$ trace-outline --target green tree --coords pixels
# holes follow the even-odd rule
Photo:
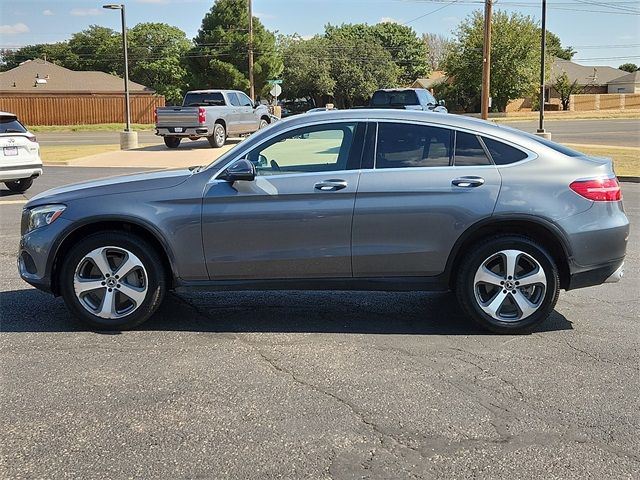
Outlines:
[[[380,45],[389,53],[399,72],[398,83],[405,85],[411,84],[416,79],[428,75],[430,71],[427,54],[427,45],[419,38],[414,30],[410,27],[391,22],[383,22],[374,25],[362,24],[344,24],[339,26],[327,25],[325,29],[325,37],[331,41],[334,38],[339,38],[342,44],[363,40]]]
[[[140,23],[128,31],[130,76],[131,80],[152,88],[159,94],[164,95],[168,102],[175,103],[180,101],[187,85],[187,71],[184,64],[183,58],[192,46],[183,31],[175,27],[162,23]]]
[[[493,14],[492,25],[491,75],[490,95],[493,100],[493,110],[504,111],[509,101],[529,95],[534,91],[539,72],[540,38],[540,30],[531,17],[498,11]],[[456,39],[443,62],[446,73],[454,79],[452,88],[454,96],[465,97],[463,103],[467,105],[478,105],[481,90],[483,37],[483,14],[477,10],[460,24],[456,33]]]
[[[78,59],[76,70],[92,70],[123,75],[124,71],[121,34],[109,28],[97,25],[91,25],[90,27],[80,32],[73,34],[68,42],[69,49]]]
[[[560,38],[555,34],[551,32],[547,31],[546,34],[546,51],[548,55],[552,58],[559,58],[565,60],[571,60],[576,52],[571,46],[566,47],[562,47]]]
[[[619,69],[628,72],[632,73],[640,69],[638,67],[636,64],[632,63],[624,63],[617,68]]]
[[[558,75],[551,86],[559,93],[562,106],[565,111],[569,109],[570,99],[571,95],[583,93],[586,87],[579,85],[577,79],[571,82],[566,72],[562,72],[562,74]]]
[[[79,57],[71,51],[67,42],[58,42],[50,44],[40,44],[24,46],[16,50],[11,50],[5,49],[0,52],[0,71],[5,71],[16,67],[21,63],[28,60],[37,59],[45,59],[49,62],[71,69],[78,69]]]
[[[191,87],[203,88],[208,87],[241,89],[247,91],[249,87],[248,74],[248,14],[246,0],[217,0],[203,19],[200,30],[194,40],[195,45],[189,54],[188,64],[191,75]],[[282,62],[275,47],[275,35],[264,28],[259,19],[253,17],[254,78],[257,96],[268,91],[267,80],[278,77],[282,70]]]
[[[291,37],[280,37],[279,46],[282,53],[284,68],[282,76],[283,82],[283,96],[290,99],[310,97],[315,100],[316,105],[320,105],[324,96],[333,96],[336,82],[331,74],[331,61],[332,57],[327,46],[327,40],[319,35],[307,40],[303,40],[298,35]]]

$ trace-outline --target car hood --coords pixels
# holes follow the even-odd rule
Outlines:
[[[179,185],[192,175],[192,169],[177,169],[157,171],[113,177],[67,185],[48,190],[35,196],[27,203],[26,208],[47,203],[61,203],[74,200],[104,195],[111,195],[141,191],[170,188]]]

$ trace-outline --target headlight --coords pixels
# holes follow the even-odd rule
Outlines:
[[[29,210],[29,218],[26,233],[38,228],[51,224],[61,215],[66,208],[66,205],[44,205]]]

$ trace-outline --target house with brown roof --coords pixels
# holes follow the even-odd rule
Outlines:
[[[0,109],[16,113],[27,125],[64,125],[75,124],[120,123],[124,122],[124,80],[118,76],[98,71],[74,71],[41,59],[27,60],[13,69],[0,73]],[[164,106],[164,97],[156,95],[154,90],[130,80],[128,84],[131,101],[132,123],[152,123],[154,110],[158,106]]]
[[[608,83],[608,93],[617,93],[636,94],[640,94],[640,71],[636,71],[631,73],[624,75],[613,80]]]

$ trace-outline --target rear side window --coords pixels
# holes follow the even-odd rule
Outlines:
[[[456,142],[454,160],[454,165],[459,166],[467,166],[490,165],[491,163],[484,150],[477,136],[475,135],[463,132],[456,132]]]
[[[23,125],[14,117],[10,117],[4,116],[0,118],[0,134],[5,133],[26,133],[27,131]]]
[[[449,166],[451,154],[451,141],[452,131],[447,129],[423,125],[419,125],[388,123],[380,123],[378,129],[376,161],[376,168],[403,168]]]
[[[496,165],[505,165],[521,161],[528,157],[528,154],[516,148],[501,142],[489,138],[483,137],[483,140],[493,160]]]

